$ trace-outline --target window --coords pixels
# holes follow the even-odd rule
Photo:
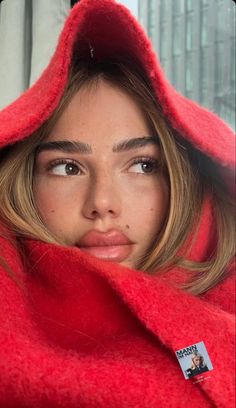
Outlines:
[[[181,57],[179,56],[174,56],[173,61],[173,79],[172,81],[174,85],[177,89],[180,87],[181,75]]]
[[[170,10],[170,0],[159,0],[161,1],[160,6],[160,14],[161,20],[162,22],[165,18],[166,19],[168,11]]]
[[[141,2],[138,3],[139,10],[138,8],[139,19],[140,23],[145,27],[145,3]]]
[[[204,88],[202,88],[201,91],[201,104],[207,107],[208,105],[208,101],[209,93],[208,89]]]
[[[178,14],[183,14],[184,12],[184,0],[173,0],[172,6],[173,8],[173,12],[175,15]]]
[[[172,51],[173,55],[179,55],[181,52],[181,32],[182,32],[181,28],[180,19],[179,17],[175,17],[173,21],[173,39],[172,43],[173,45],[173,49]]]
[[[224,42],[220,42],[216,43],[216,56],[215,71],[215,75],[216,91],[217,95],[221,95],[223,93],[224,89],[224,72],[225,74],[224,65]]]
[[[209,57],[209,51],[207,47],[205,47],[201,49],[200,56],[200,87],[201,91],[208,88],[208,81],[209,83],[208,76]]]
[[[167,25],[165,23],[161,25],[160,36],[160,55],[161,59],[165,59],[167,56],[167,48],[168,44],[167,40],[168,38],[168,34],[166,29]]]
[[[155,19],[156,11],[156,7],[155,0],[149,0],[148,3],[148,33],[151,38],[154,39],[155,35],[155,23],[156,23]]]
[[[203,8],[201,11],[201,46],[204,47],[208,45],[208,24],[209,26],[208,17],[208,6],[207,8]]]
[[[186,3],[186,10],[188,11],[192,11],[193,9],[193,0],[187,0]]]
[[[193,100],[194,98],[194,96],[193,91],[187,91],[187,89],[185,93],[186,97],[188,97],[188,98]]]
[[[193,20],[193,16],[194,15],[190,14],[189,15],[186,22],[186,47],[187,51],[189,51],[193,50],[194,31]]]
[[[148,21],[147,4],[153,10],[155,4],[156,12],[149,15],[150,25],[150,36],[154,36],[153,44],[160,58],[161,64],[165,71],[167,77],[180,92],[213,110],[234,128],[236,127],[235,116],[236,84],[235,50],[236,32],[236,3],[232,0],[139,0],[139,4],[145,6],[146,26]],[[151,28],[155,23],[155,31]]]
[[[225,13],[227,9],[225,3],[218,3],[216,7],[216,40],[219,41],[220,41],[226,30],[225,23]]]
[[[235,49],[236,43],[235,38],[231,38],[231,42],[230,49],[231,49],[230,56],[230,90],[228,100],[228,116],[224,118],[226,119],[233,128],[235,128],[236,124],[235,99],[236,80],[235,75],[236,75],[235,56]]]
[[[231,49],[230,54],[230,60],[231,58],[230,65],[230,73],[231,89],[233,95],[233,92],[236,88],[236,77],[235,79],[236,73],[236,60],[235,53],[236,43],[236,39],[232,37],[231,39],[231,43],[230,48]]]
[[[187,92],[191,92],[193,89],[193,77],[194,63],[193,52],[192,54],[191,52],[187,54],[186,61],[186,69],[185,84]]]

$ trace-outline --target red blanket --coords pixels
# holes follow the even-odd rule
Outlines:
[[[0,302],[0,407],[40,407],[44,408],[63,407],[104,407],[137,407],[144,408],[193,406],[198,407],[234,407],[234,371],[232,359],[234,355],[233,276],[229,276],[224,282],[200,297],[190,295],[170,285],[167,277],[154,277],[113,264],[97,261],[84,255],[77,248],[67,248],[35,241],[26,241],[24,245],[31,268],[21,266],[18,253],[5,245],[5,253],[23,281],[26,287],[21,288],[1,270]],[[174,352],[202,341],[204,342],[213,366],[211,370],[186,381]],[[172,281],[177,277],[179,271],[172,271]]]

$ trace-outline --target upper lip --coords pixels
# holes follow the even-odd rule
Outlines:
[[[99,232],[101,231],[92,230],[88,232],[79,240],[78,245],[80,247],[92,247],[107,246],[128,245],[133,243],[120,231],[113,229],[106,232]]]

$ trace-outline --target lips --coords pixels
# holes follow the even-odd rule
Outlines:
[[[127,258],[130,254],[133,248],[133,243],[121,232],[114,229],[107,232],[101,232],[94,230],[90,231],[84,235],[78,243],[80,250],[101,259],[114,262],[121,262]]]

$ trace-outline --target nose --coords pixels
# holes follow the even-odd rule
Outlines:
[[[102,218],[110,217],[115,218],[119,216],[121,211],[121,193],[117,184],[111,174],[104,174],[97,175],[93,178],[90,181],[86,192],[82,210],[84,217],[91,219]]]

